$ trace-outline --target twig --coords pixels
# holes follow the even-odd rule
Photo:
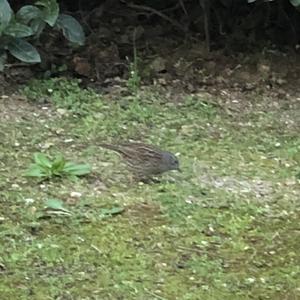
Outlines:
[[[162,300],[166,300],[166,298],[164,298],[156,294],[145,288],[144,289],[145,291],[152,296],[158,299]]]
[[[102,254],[101,250],[97,247],[95,245],[91,244],[91,248],[93,248],[95,250],[100,254]]]
[[[162,9],[161,12],[163,12],[163,13],[172,11],[176,10],[180,7],[180,3],[178,2],[177,1],[176,5],[175,5],[172,7]]]
[[[179,0],[180,5],[182,9],[186,16],[188,16],[188,14],[184,4],[183,0]]]
[[[203,254],[207,252],[208,251],[197,249],[191,248],[183,246],[178,246],[178,249],[183,250],[194,252],[198,253],[199,254]]]
[[[153,8],[146,6],[142,5],[138,5],[131,3],[129,3],[125,2],[121,1],[125,4],[130,8],[135,9],[147,11],[153,14],[155,14],[159,16],[170,23],[175,27],[181,31],[185,33],[186,31],[180,23],[172,19],[163,13]]]
[[[210,16],[210,6],[209,1],[205,0],[199,0],[199,3],[203,10],[204,14],[204,27],[206,47],[207,53],[211,52],[210,51],[210,34],[209,30]]]
[[[28,67],[34,65],[33,63],[25,63],[19,62],[21,63],[6,64],[5,63],[5,68],[13,68],[24,67]]]

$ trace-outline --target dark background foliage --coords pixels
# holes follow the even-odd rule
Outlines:
[[[62,75],[72,75],[106,85],[110,78],[118,77],[127,80],[130,70],[130,62],[135,61],[134,52],[139,57],[139,74],[145,83],[153,82],[154,78],[162,77],[163,84],[169,84],[175,78],[189,86],[192,81],[195,86],[215,85],[223,82],[223,77],[231,76],[232,70],[242,71],[240,64],[247,68],[247,73],[261,73],[260,69],[267,70],[262,79],[274,80],[271,70],[284,69],[290,81],[290,65],[294,65],[292,78],[298,78],[297,63],[286,60],[286,54],[297,54],[300,35],[300,14],[297,5],[298,0],[253,1],[247,0],[168,0],[164,1],[152,0],[139,1],[113,0],[100,1],[66,0],[59,2],[60,13],[74,17],[83,27],[86,37],[85,44],[80,47],[70,47],[70,41],[47,25],[38,40],[28,39],[39,52],[42,62],[29,70],[19,68],[17,72],[8,72],[4,75],[22,82],[32,77],[32,70],[36,74],[41,71],[43,77]],[[34,1],[19,1],[8,1],[15,12],[25,5],[34,4]],[[269,62],[284,56],[284,61],[277,63],[276,67],[270,69]],[[273,54],[272,58],[265,57],[268,63],[261,57],[255,57],[256,53]],[[250,82],[249,76],[242,75],[238,82]],[[290,60],[296,60],[297,56],[289,55]],[[209,74],[203,79],[203,72]],[[222,79],[215,76],[221,73]],[[184,61],[179,64],[181,57]],[[14,58],[8,57],[13,62]],[[110,84],[114,84],[114,79]]]
[[[62,12],[72,13],[86,19],[87,15],[104,19],[121,16],[125,22],[144,24],[156,24],[163,21],[170,24],[176,33],[185,34],[201,34],[204,38],[205,34],[205,22],[208,22],[207,40],[211,39],[211,47],[222,47],[229,42],[240,40],[239,44],[244,44],[245,41],[252,45],[259,40],[269,40],[277,44],[284,45],[294,45],[299,42],[300,30],[300,14],[296,7],[288,0],[263,1],[259,0],[250,3],[246,0],[172,0],[162,1],[158,0],[132,1],[121,0],[91,1],[75,0],[58,1]],[[11,6],[16,9],[26,4],[33,3],[35,1],[10,1]]]

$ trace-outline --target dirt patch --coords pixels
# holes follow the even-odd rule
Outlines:
[[[255,194],[255,198],[260,198],[268,195],[272,193],[272,187],[271,183],[258,179],[247,180],[228,176],[220,177],[222,176],[214,176],[204,175],[197,178],[201,183],[214,188],[219,189],[223,189],[228,192],[239,194],[244,194],[251,193]]]
[[[126,207],[126,211],[130,217],[143,219],[144,221],[153,219],[154,217],[155,219],[160,216],[161,216],[161,211],[159,205],[156,203],[143,202],[139,202],[133,204]]]
[[[14,94],[9,96],[3,95],[0,98],[0,122],[14,121],[18,121],[26,119],[27,120],[41,116],[45,116],[50,115],[50,107],[46,105],[42,106],[38,105],[34,103],[30,103],[25,97],[18,95]]]
[[[214,173],[208,166],[198,163],[194,165],[194,172],[196,175],[196,180],[198,184],[204,186],[216,189],[220,189],[230,193],[239,194],[253,194],[257,199],[262,198],[272,194],[273,190],[272,183],[262,179],[258,178],[249,178],[233,176],[222,176]]]

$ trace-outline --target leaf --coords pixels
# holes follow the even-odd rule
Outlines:
[[[35,48],[32,45],[25,41],[19,38],[13,38],[8,45],[8,50],[13,56],[22,61],[28,63],[36,63],[41,62],[41,59],[39,54]]]
[[[40,35],[46,26],[46,24],[43,20],[38,18],[39,19],[34,19],[30,22],[30,26],[32,29],[35,35],[38,36]]]
[[[13,14],[12,10],[7,0],[0,0],[0,36],[4,28],[9,24]]]
[[[24,176],[31,177],[48,177],[48,174],[39,166],[35,164],[32,164],[25,173]]]
[[[50,198],[52,199],[47,199],[45,203],[46,208],[52,209],[55,210],[60,210],[66,212],[70,212],[70,211],[63,207],[63,201],[59,200],[60,199]]]
[[[41,18],[42,14],[42,12],[38,7],[31,5],[26,5],[22,7],[21,7],[17,13],[16,14],[16,19],[22,23],[27,24],[33,19],[36,19]]]
[[[5,35],[13,36],[14,37],[18,38],[22,38],[30,36],[34,34],[33,30],[30,27],[20,23],[14,22],[12,22],[5,30]]]
[[[59,14],[56,24],[57,28],[62,30],[63,31],[63,35],[71,42],[76,44],[83,45],[85,41],[85,35],[83,31],[82,27],[76,19],[71,16],[63,14]]]
[[[67,162],[65,165],[65,166],[63,171],[68,174],[71,175],[79,176],[89,174],[91,171],[91,166],[88,164],[76,164],[71,162]]]
[[[290,2],[293,6],[297,7],[300,6],[300,0],[290,0]]]
[[[52,166],[52,162],[47,158],[45,154],[41,153],[35,153],[34,155],[34,159],[35,163],[39,165],[40,166],[45,167],[50,169]]]
[[[56,0],[41,0],[34,3],[38,6],[44,7],[42,9],[42,14],[41,18],[49,25],[52,27],[53,27],[57,20],[59,12],[59,8],[58,4]]]
[[[51,167],[53,172],[57,175],[61,175],[61,174],[64,169],[64,165],[65,167],[66,162],[63,156],[61,155],[59,155],[59,157],[58,155],[52,163],[52,166]]]
[[[103,217],[107,217],[119,214],[123,212],[124,212],[124,208],[120,207],[114,207],[110,209],[106,209],[106,208],[100,210],[100,216]]]

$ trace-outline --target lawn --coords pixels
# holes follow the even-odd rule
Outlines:
[[[62,79],[34,82],[18,93],[28,97],[3,97],[0,101],[0,283],[1,299],[168,299],[172,300],[221,299],[300,299],[299,208],[300,139],[299,134],[300,107],[290,107],[285,103],[275,106],[268,106],[270,99],[253,94],[253,104],[237,111],[221,105],[221,101],[203,93],[184,97],[182,101],[172,102],[162,93],[152,88],[141,90],[136,95],[112,97],[81,89],[76,83]],[[171,172],[161,177],[159,183],[147,184],[135,183],[116,154],[99,147],[96,143],[124,141],[129,139],[138,140],[159,146],[176,154],[180,161],[183,173]],[[92,172],[80,177],[61,176],[44,180],[23,176],[33,161],[34,154],[41,152],[51,157],[61,154],[68,161],[92,165]],[[55,209],[48,205],[52,198],[61,201],[64,209]]]

